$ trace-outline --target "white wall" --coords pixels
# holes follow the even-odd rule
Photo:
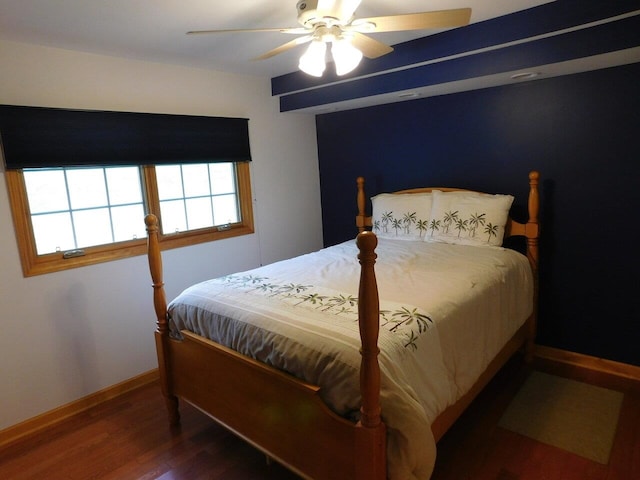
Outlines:
[[[319,184],[315,122],[312,116],[279,113],[277,99],[271,97],[269,79],[129,60],[9,42],[0,42],[0,104],[241,117],[249,118],[256,234],[169,251],[164,254],[166,292],[170,298],[195,281],[249,268],[320,248],[322,243]],[[28,278],[22,276],[4,176],[0,177],[0,430],[156,367],[153,333],[155,326],[149,274],[145,256]]]

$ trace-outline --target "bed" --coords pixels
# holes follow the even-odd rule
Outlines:
[[[161,385],[172,426],[179,423],[178,398],[190,403],[271,457],[305,478],[364,480],[391,478],[429,479],[435,460],[437,442],[498,370],[520,349],[531,359],[536,328],[539,214],[538,171],[529,173],[528,220],[519,223],[508,215],[513,197],[451,188],[421,188],[374,196],[372,215],[366,213],[367,198],[362,177],[357,179],[357,238],[308,255],[194,285],[166,305],[157,218],[147,215],[148,253],[157,319],[156,341]],[[503,237],[524,236],[526,255],[502,247]]]

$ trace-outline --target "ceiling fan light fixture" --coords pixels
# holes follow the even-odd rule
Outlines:
[[[339,38],[332,42],[332,54],[336,68],[336,74],[340,76],[344,75],[354,70],[359,64],[363,56],[362,52],[351,44],[350,39],[342,37],[344,38]]]
[[[332,53],[337,75],[344,75],[354,70],[359,64],[363,56],[373,60],[394,51],[392,47],[369,36],[370,33],[396,32],[440,28],[453,28],[468,25],[471,17],[471,8],[464,8],[364,18],[356,18],[356,11],[362,0],[298,0],[296,6],[298,13],[298,22],[303,26],[294,28],[255,28],[189,31],[188,34],[204,34],[244,32],[278,32],[286,34],[302,36],[278,46],[255,58],[257,60],[267,59],[290,50],[304,43],[312,42],[299,60],[299,68],[306,73],[320,78],[326,68],[327,42],[332,44]]]
[[[312,76],[321,77],[326,67],[325,57],[326,55],[326,43],[320,40],[313,40],[305,52],[300,58],[299,65],[300,70]]]

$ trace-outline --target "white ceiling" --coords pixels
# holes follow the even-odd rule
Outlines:
[[[290,36],[276,32],[244,33],[186,36],[185,32],[192,30],[217,29],[297,27],[296,0],[33,0],[0,0],[0,40],[23,42],[121,57],[262,76],[273,77],[297,70],[297,60],[305,47],[300,47],[267,60],[254,61],[253,58],[290,40]],[[357,17],[379,16],[466,7],[472,7],[471,23],[477,22],[544,4],[552,0],[363,0],[356,13]],[[377,39],[391,45],[432,34],[437,31],[398,32],[372,35]]]

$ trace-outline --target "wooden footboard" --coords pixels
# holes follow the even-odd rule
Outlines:
[[[386,444],[385,427],[380,418],[380,374],[378,362],[378,297],[374,271],[376,238],[372,232],[359,234],[357,241],[360,251],[361,270],[359,311],[362,346],[361,388],[362,396],[361,421],[356,424],[337,416],[319,398],[319,388],[188,331],[183,331],[183,341],[169,338],[161,258],[158,240],[158,224],[156,216],[148,215],[145,220],[148,232],[149,262],[154,288],[154,305],[157,317],[156,343],[162,391],[166,399],[171,424],[179,421],[178,398],[191,403],[268,455],[302,476],[315,479],[380,480],[386,478]]]
[[[384,466],[384,430],[356,425],[336,415],[328,409],[319,396],[319,388],[301,381],[192,333],[183,331],[184,341],[169,340],[167,353],[171,360],[172,393],[189,402],[244,439],[305,478],[324,479],[381,479],[379,472]],[[378,452],[378,466],[369,454],[363,457],[363,452]]]

